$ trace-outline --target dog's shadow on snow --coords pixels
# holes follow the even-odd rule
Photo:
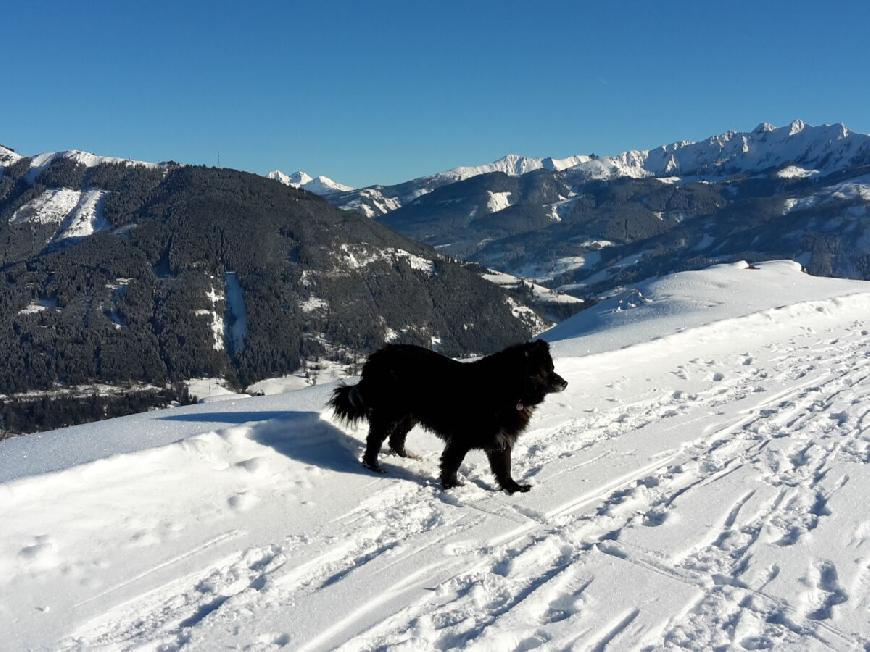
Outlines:
[[[287,457],[303,464],[343,473],[350,473],[376,477],[382,476],[363,467],[360,461],[364,446],[364,432],[358,439],[349,435],[313,411],[265,412],[244,412],[221,411],[166,416],[166,420],[222,422],[232,425],[249,424],[249,438]],[[387,455],[382,455],[382,465],[388,473],[388,477],[395,477],[411,480],[423,484],[425,479],[402,467],[391,464],[383,459]]]

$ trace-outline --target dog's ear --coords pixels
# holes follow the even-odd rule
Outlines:
[[[532,342],[526,343],[524,350],[524,356],[528,358],[534,355],[541,355],[542,353],[549,352],[549,344],[545,341],[541,339],[538,339]]]

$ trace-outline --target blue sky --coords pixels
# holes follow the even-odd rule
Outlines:
[[[870,132],[870,3],[766,2],[490,2],[372,1],[294,2],[95,1],[81,2],[28,0],[4,5],[0,142],[26,154],[72,148],[141,159],[217,164],[252,171],[303,169],[355,185],[396,182],[458,165],[486,163],[507,153],[560,157],[581,153],[607,154],[685,139],[697,140],[728,129],[749,130],[762,120],[781,125],[798,117],[810,123],[844,122],[856,131]]]

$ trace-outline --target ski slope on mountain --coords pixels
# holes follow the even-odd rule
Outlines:
[[[269,397],[241,397],[154,412],[0,442],[0,649],[293,649],[582,649],[866,649],[870,633],[870,407],[870,283],[808,277],[790,262],[758,265],[727,265],[646,282],[631,293],[597,305],[550,332],[557,369],[570,386],[541,405],[514,453],[514,477],[535,484],[528,494],[497,494],[483,453],[471,452],[462,468],[465,487],[445,493],[436,484],[439,442],[416,429],[407,440],[420,460],[383,456],[386,476],[374,476],[357,463],[366,431],[343,428],[322,408],[334,384]]]

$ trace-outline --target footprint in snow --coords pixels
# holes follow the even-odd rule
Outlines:
[[[669,372],[682,380],[688,380],[690,376],[683,366],[678,366],[676,371]]]
[[[153,531],[147,530],[139,530],[132,534],[129,540],[129,547],[142,547],[159,544],[161,541],[160,537],[156,535]]]
[[[58,546],[48,535],[40,535],[33,538],[33,542],[19,550],[18,556],[33,568],[43,570],[57,566],[59,562],[57,555]]]
[[[248,459],[237,462],[234,466],[237,468],[242,469],[250,473],[257,473],[261,471],[265,468],[267,463],[265,457],[253,457]]]
[[[768,637],[761,635],[745,637],[740,641],[741,648],[748,650],[760,650],[771,649],[773,646],[773,641]]]
[[[830,419],[834,421],[839,425],[843,425],[847,423],[849,419],[848,413],[844,411],[833,413],[832,412],[829,416]]]
[[[267,646],[265,649],[270,649],[273,647],[282,648],[287,646],[291,641],[290,635],[286,633],[276,633],[266,633],[259,636],[257,640],[258,645]]]
[[[227,501],[228,506],[235,511],[246,511],[252,508],[259,500],[255,493],[243,491],[230,496]]]
[[[650,527],[657,527],[665,523],[668,517],[668,513],[660,510],[652,510],[643,516],[643,525]]]
[[[834,614],[834,607],[848,601],[848,596],[839,584],[837,569],[831,561],[823,561],[815,565],[813,583],[815,587],[814,594],[807,596],[818,606],[807,614],[807,617],[814,620],[827,620],[832,618]]]

